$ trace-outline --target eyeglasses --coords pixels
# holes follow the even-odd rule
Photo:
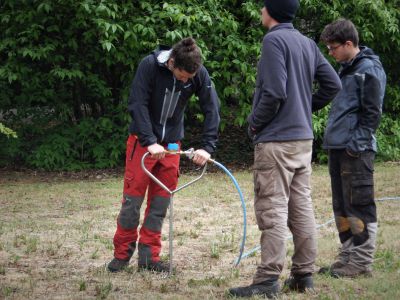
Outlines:
[[[328,45],[327,46],[328,51],[334,51],[340,47],[346,44],[344,43],[342,43],[336,46],[332,46]]]

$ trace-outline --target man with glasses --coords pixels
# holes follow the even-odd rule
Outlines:
[[[374,199],[374,184],[373,180],[374,160],[377,149],[375,134],[380,121],[386,81],[386,76],[378,56],[370,49],[359,45],[358,33],[354,25],[350,20],[340,19],[325,27],[321,35],[321,39],[327,46],[330,54],[341,66],[339,73],[343,87],[332,103],[324,138],[323,147],[329,151],[329,169],[331,180],[333,210],[341,244],[340,252],[335,262],[329,267],[321,268],[320,273],[328,273],[335,277],[355,277],[363,274],[370,275],[376,246],[377,224],[376,206]]]

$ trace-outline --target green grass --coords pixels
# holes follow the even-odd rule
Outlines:
[[[55,174],[25,174],[21,172],[1,172],[0,180],[0,299],[213,299],[226,299],[226,290],[230,287],[250,284],[261,255],[257,252],[242,261],[238,268],[233,268],[233,263],[239,252],[242,230],[242,214],[240,201],[231,180],[222,173],[209,173],[200,181],[176,194],[174,198],[174,266],[177,270],[175,275],[169,278],[149,272],[136,272],[137,253],[133,256],[130,266],[123,273],[111,274],[104,267],[113,257],[112,239],[116,228],[116,220],[120,206],[123,177],[109,177],[81,179],[78,175],[73,179]],[[284,293],[278,299],[400,299],[400,213],[400,201],[377,202],[379,225],[376,258],[373,278],[335,279],[322,275],[315,275],[316,292],[307,294]],[[312,193],[317,223],[321,224],[332,218],[330,183],[326,166],[314,165],[312,179]],[[248,232],[245,252],[259,245],[259,233],[253,210],[253,193],[252,174],[249,170],[233,172],[245,196],[248,218]],[[380,163],[376,165],[375,182],[376,197],[400,196],[400,186],[398,182],[400,163]],[[335,228],[332,224],[319,229],[317,266],[329,264],[333,259],[339,246]],[[168,259],[168,218],[165,219],[162,240],[163,246],[162,259]],[[293,252],[292,242],[288,240],[287,265],[280,279],[284,280],[289,274],[290,256]],[[182,174],[180,178],[181,184],[191,179],[194,175]]]

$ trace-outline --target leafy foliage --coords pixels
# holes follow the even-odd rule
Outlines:
[[[125,140],[127,128],[124,127],[118,130],[114,129],[115,125],[110,118],[102,117],[96,120],[92,118],[86,118],[75,126],[64,128],[62,126],[53,128],[52,132],[44,136],[33,153],[28,158],[32,166],[52,170],[58,170],[63,169],[75,171],[87,168],[99,168],[116,167],[121,158],[121,154],[125,149]],[[113,135],[112,139],[104,137]]]
[[[17,138],[17,135],[12,129],[8,128],[1,123],[0,124],[0,133],[1,133],[7,136],[7,137],[11,137],[10,136],[14,138]]]
[[[60,169],[104,168],[123,164],[124,146],[129,121],[126,106],[130,83],[139,60],[159,45],[171,45],[186,36],[193,36],[198,42],[202,50],[206,66],[210,72],[221,100],[222,136],[229,135],[228,129],[242,131],[239,126],[246,126],[246,118],[251,108],[251,98],[255,84],[256,66],[260,53],[260,43],[265,32],[260,23],[260,1],[175,0],[166,2],[150,0],[145,1],[41,0],[3,0],[0,5],[0,94],[1,123],[16,131],[20,139],[9,139],[3,134],[0,138],[0,165],[16,163],[38,168]],[[398,159],[398,142],[397,137],[396,117],[400,109],[400,92],[398,86],[400,71],[397,67],[400,47],[398,0],[361,0],[341,1],[303,0],[294,25],[317,42],[321,31],[326,24],[341,16],[351,18],[359,29],[362,42],[375,50],[382,58],[389,80],[384,110],[385,120],[379,133],[380,148],[384,159]],[[203,117],[200,112],[197,101],[193,98],[190,103],[186,121],[188,132],[194,130]],[[319,148],[324,127],[327,109],[314,116],[317,157],[323,160],[324,155]],[[232,151],[244,151],[233,147]],[[238,155],[227,155],[233,159]]]
[[[374,50],[380,57],[388,77],[388,83],[384,101],[383,120],[378,131],[378,147],[379,145],[378,157],[385,160],[399,160],[400,158],[398,151],[396,151],[400,146],[398,137],[400,133],[398,126],[388,129],[389,124],[393,125],[397,123],[396,116],[400,111],[400,89],[398,84],[400,80],[400,69],[397,67],[399,63],[398,58],[400,54],[400,28],[399,21],[400,17],[399,0],[382,1],[366,0],[339,1],[337,0],[325,1],[315,0],[304,0],[300,1],[302,5],[295,22],[296,26],[303,32],[318,43],[319,41],[319,36],[325,25],[341,17],[351,19],[356,26],[359,32],[361,45],[366,45]],[[324,126],[325,127],[328,110],[325,110],[315,115],[313,119],[314,132],[316,136],[316,144],[321,146]],[[317,161],[326,162],[326,154],[317,146]],[[321,47],[327,56],[329,55],[325,47]],[[339,66],[331,59],[330,61],[335,66]],[[317,13],[319,17],[314,17]]]

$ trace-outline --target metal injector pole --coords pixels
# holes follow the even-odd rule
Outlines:
[[[207,162],[204,166],[201,173],[198,177],[179,187],[172,191],[166,186],[157,178],[146,168],[144,163],[145,159],[149,153],[149,151],[142,156],[141,165],[145,173],[154,181],[161,187],[170,194],[169,217],[169,259],[170,257],[169,275],[171,275],[173,271],[173,203],[173,197],[175,193],[187,187],[197,181],[201,179],[205,173],[207,166]],[[236,188],[240,197],[243,214],[243,232],[239,255],[237,259],[233,262],[236,267],[240,262],[243,255],[245,244],[246,238],[247,222],[245,201],[241,190],[238,183],[234,177],[228,169],[220,163],[213,159],[209,159],[208,162],[212,162],[213,164],[217,166],[221,169],[229,176]],[[193,159],[194,153],[194,148],[184,151],[179,150],[178,144],[172,144],[171,142],[168,146],[167,154],[181,155],[185,155],[188,159]]]
[[[187,187],[197,181],[201,179],[205,173],[207,165],[207,162],[204,166],[200,175],[196,178],[181,186],[176,188],[176,189],[171,191],[168,187],[157,178],[146,168],[144,163],[145,159],[150,153],[148,152],[142,156],[141,164],[142,168],[147,175],[161,187],[170,194],[169,215],[169,258],[170,262],[169,267],[169,275],[173,274],[173,213],[174,215],[173,206],[173,197],[175,193]],[[194,149],[192,148],[186,151],[179,151],[179,147],[178,144],[172,143],[168,145],[166,153],[173,155],[186,155],[190,159],[192,159],[194,155]]]

